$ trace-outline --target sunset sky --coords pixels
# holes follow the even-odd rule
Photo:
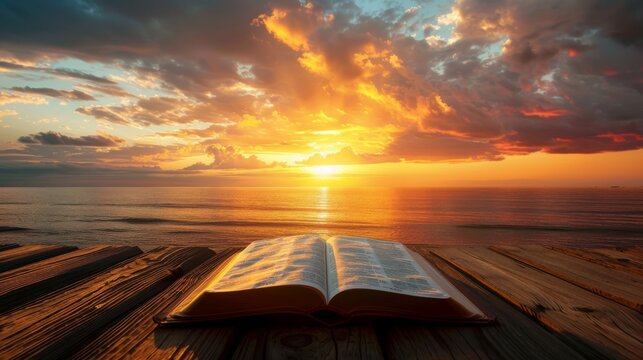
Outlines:
[[[85,0],[4,0],[0,2],[0,185],[36,185],[365,186],[643,186],[643,1],[572,0],[339,1]]]

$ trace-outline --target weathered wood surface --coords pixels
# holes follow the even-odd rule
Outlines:
[[[124,246],[95,246],[70,252],[20,267],[0,274],[0,313],[4,313],[17,306],[33,300],[42,295],[46,294],[106,269],[122,261],[142,253],[138,247]]]
[[[643,351],[640,335],[643,331],[643,319],[640,313],[575,285],[576,278],[563,279],[550,268],[543,269],[541,261],[553,268],[557,263],[541,254],[575,265],[566,267],[564,263],[555,270],[567,269],[565,274],[576,274],[589,265],[593,272],[600,266],[608,274],[593,280],[582,276],[583,281],[599,286],[615,284],[612,280],[622,274],[633,277],[632,265],[643,261],[637,250],[571,249],[577,253],[571,255],[568,250],[536,248],[533,258],[522,253],[526,249],[504,248],[452,248],[413,246],[448,277],[451,282],[485,311],[497,318],[497,324],[486,326],[450,326],[416,323],[400,320],[382,320],[329,328],[321,326],[248,319],[201,326],[179,327],[157,327],[152,317],[180,300],[220,268],[228,257],[240,249],[229,249],[214,256],[210,250],[199,248],[156,249],[91,275],[88,271],[83,278],[71,283],[51,284],[51,293],[0,315],[0,359],[41,358],[107,359],[126,358],[182,359],[229,358],[283,358],[502,359],[638,358]],[[25,274],[23,280],[30,277],[56,279],[70,269],[91,266],[89,258],[99,259],[98,247],[80,250],[27,265],[0,275],[0,294],[3,290],[2,279],[10,283],[8,274]],[[626,269],[600,264],[608,259],[625,259],[613,261],[625,264]],[[540,262],[527,265],[525,258]]]
[[[45,297],[38,301],[16,310],[0,318],[0,359],[19,359],[33,357],[58,359],[68,357],[82,344],[99,333],[100,329],[120,317],[166,288],[178,278],[212,256],[214,252],[205,248],[161,248],[149,252],[144,256],[83,281],[68,291]]]
[[[8,250],[11,249],[19,247],[19,245],[18,244],[10,243],[8,244],[0,244],[0,251]]]
[[[487,248],[478,247],[472,248],[438,248],[431,251],[467,274],[554,331],[560,332],[574,348],[579,350],[585,347],[590,347],[602,357],[639,359],[642,353],[643,316],[636,311],[597,295],[559,278],[516,261]]]
[[[379,326],[384,350],[387,358],[396,359],[418,358],[427,359],[460,359],[464,358],[479,359],[579,359],[596,358],[597,354],[590,348],[573,349],[563,337],[546,329],[530,318],[458,271],[443,260],[430,253],[430,247],[413,247],[448,278],[462,293],[473,301],[486,313],[496,318],[496,324],[487,326],[426,326],[422,324],[408,324],[391,321]]]
[[[585,260],[610,268],[643,276],[643,249],[639,248],[594,248],[584,249],[564,247],[548,247],[554,250]]]
[[[34,262],[69,252],[77,249],[77,247],[57,245],[26,245],[3,251],[0,252],[0,272],[7,271]]]
[[[222,264],[227,259],[241,249],[231,248],[221,252],[205,262],[150,300],[145,303],[110,327],[84,346],[79,352],[74,355],[73,359],[120,359],[126,357],[134,358],[138,357],[151,356],[155,358],[197,358],[201,355],[220,355],[227,349],[225,345],[231,340],[233,333],[232,327],[200,328],[195,330],[184,328],[159,328],[152,318],[180,301]],[[204,344],[202,337],[209,339]],[[214,358],[210,356],[205,358]]]
[[[236,348],[233,359],[255,359],[259,358],[278,359],[353,359],[357,358],[368,359],[383,359],[384,357],[375,329],[372,324],[349,325],[336,327],[314,326],[300,326],[296,325],[288,326],[281,324],[264,324],[254,325],[247,328]]]
[[[605,267],[540,246],[523,246],[519,247],[499,246],[490,249],[505,255],[581,287],[585,289],[617,302],[643,313],[643,277],[634,274],[606,271]]]

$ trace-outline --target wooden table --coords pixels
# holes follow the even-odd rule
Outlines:
[[[448,326],[396,320],[377,320],[330,328],[321,326],[245,320],[206,326],[158,328],[151,318],[180,299],[238,249],[180,248],[157,248],[143,253],[137,246],[98,246],[80,249],[64,246],[20,246],[0,243],[0,359],[41,358],[73,359],[146,358],[208,359],[213,358],[305,358],[486,359],[643,359],[643,248],[596,248],[588,249],[533,246],[515,247],[435,247],[420,245],[410,246],[434,264],[466,295],[480,307],[497,318],[497,324],[488,326]]]

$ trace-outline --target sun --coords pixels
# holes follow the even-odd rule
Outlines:
[[[322,165],[318,166],[312,166],[308,168],[308,172],[309,171],[313,174],[319,177],[330,177],[337,174],[341,171],[341,167],[337,165]]]

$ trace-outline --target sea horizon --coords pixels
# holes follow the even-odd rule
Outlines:
[[[54,243],[80,246],[133,244],[146,248],[157,246],[206,246],[216,248],[246,245],[254,240],[307,233],[331,235],[347,235],[397,241],[408,244],[455,245],[539,245],[588,247],[595,246],[640,246],[643,241],[643,187],[613,187],[573,188],[443,187],[415,188],[253,187],[26,187],[0,188],[0,242],[14,242],[24,244]]]

